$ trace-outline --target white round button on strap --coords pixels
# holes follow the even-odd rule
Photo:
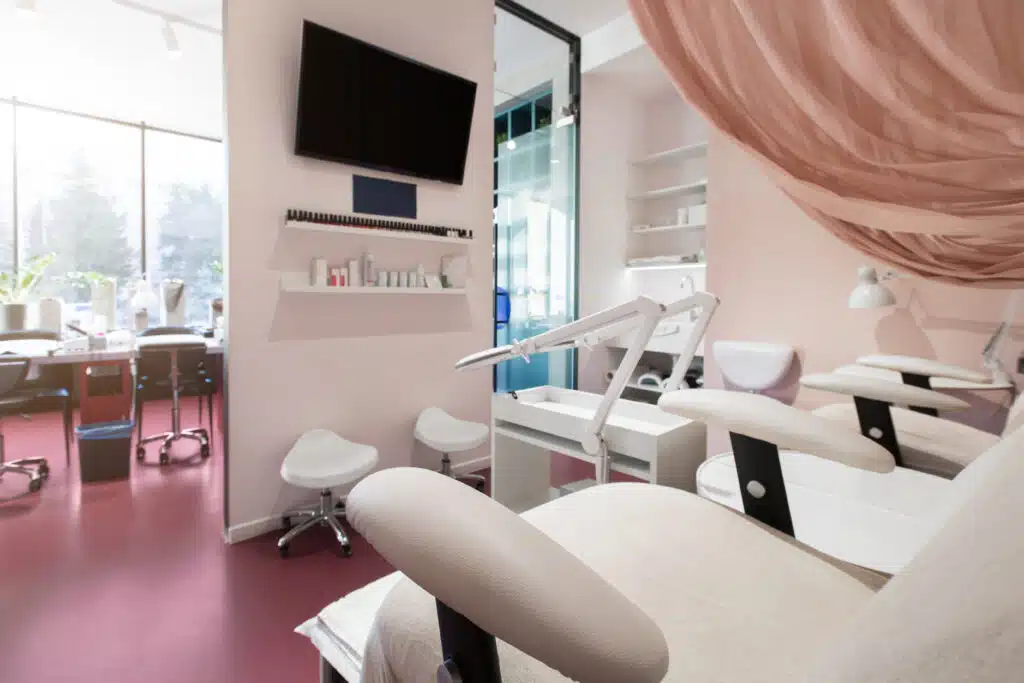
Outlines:
[[[754,479],[746,485],[747,492],[756,499],[761,499],[766,495],[767,491],[764,485]]]

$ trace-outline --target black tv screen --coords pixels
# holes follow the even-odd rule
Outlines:
[[[382,49],[306,20],[303,31],[296,132],[296,154],[304,156],[458,184],[463,183],[477,85],[473,82]]]

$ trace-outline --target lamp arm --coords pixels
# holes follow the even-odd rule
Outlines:
[[[506,360],[578,346],[585,340],[594,341],[596,333],[611,327],[618,331],[631,328],[636,325],[636,316],[649,312],[654,307],[661,311],[661,305],[646,297],[640,296],[633,300],[584,317],[522,341],[517,341],[510,345],[485,350],[466,357],[456,363],[456,370],[462,370],[485,366],[495,365]]]
[[[1004,310],[1003,320],[985,345],[982,352],[983,366],[992,373],[993,382],[1002,382],[1013,383],[1010,375],[1005,369],[999,357],[999,351],[1009,331],[1016,309],[1020,290],[1015,290],[1011,294]]]
[[[694,357],[698,346],[705,335],[708,326],[720,302],[716,296],[706,292],[698,292],[692,296],[669,305],[666,311],[666,317],[688,310],[692,311],[699,308],[700,314],[682,351],[676,362],[664,388],[665,391],[675,391],[679,389]]]

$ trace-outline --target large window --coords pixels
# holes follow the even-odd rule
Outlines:
[[[224,178],[223,147],[218,143],[166,133],[146,132],[146,231],[147,268],[152,282],[159,282],[167,278],[182,279],[186,284],[186,304],[190,320],[203,320],[211,300],[221,295],[221,277],[220,270],[222,246]]]
[[[11,104],[0,102],[0,269],[7,271],[13,266],[14,202],[14,194],[13,185],[14,181],[13,166],[14,162],[13,129],[13,108]]]
[[[87,324],[90,314],[89,278],[99,274],[117,281],[119,324],[128,324],[131,296],[143,278],[156,290],[165,278],[178,278],[186,283],[188,322],[195,325],[207,321],[210,301],[222,295],[220,268],[223,220],[224,164],[222,143],[211,139],[147,128],[141,123],[118,122],[0,100],[0,268],[11,271],[39,254],[53,253],[55,257],[39,294],[62,297],[69,305],[71,318]]]
[[[80,312],[89,308],[90,292],[84,282],[65,278],[68,273],[94,273],[116,279],[121,294],[119,322],[123,323],[129,318],[125,301],[131,285],[140,275],[139,249],[141,242],[141,141],[138,129],[63,114],[17,107],[17,216],[19,262],[51,251],[56,257],[49,269],[41,293],[62,297],[75,310]]]

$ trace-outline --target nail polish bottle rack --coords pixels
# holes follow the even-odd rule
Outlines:
[[[414,240],[453,244],[469,244],[473,238],[473,231],[459,228],[423,224],[417,222],[378,218],[349,214],[331,214],[294,209],[288,209],[286,216],[286,227],[313,231],[360,235],[370,235],[388,238]]]

